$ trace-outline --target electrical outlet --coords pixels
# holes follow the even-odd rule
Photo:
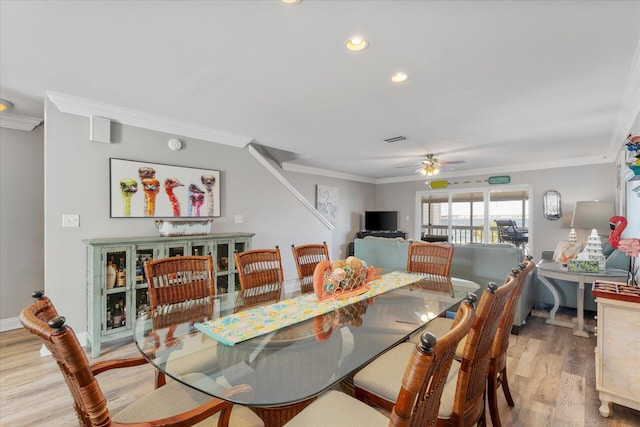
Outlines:
[[[63,214],[62,217],[62,227],[79,227],[79,214]]]

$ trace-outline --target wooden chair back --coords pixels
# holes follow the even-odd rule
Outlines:
[[[283,275],[280,251],[276,245],[275,249],[258,249],[234,253],[235,263],[241,288],[243,290],[258,286],[270,284],[279,283],[283,281]]]
[[[518,301],[526,283],[527,277],[536,265],[532,260],[532,256],[527,255],[525,261],[519,265],[519,269],[515,269],[511,273],[517,276],[517,284],[511,296],[504,307],[498,326],[492,347],[492,359],[498,359],[506,354],[508,347],[511,330],[513,322],[518,305]]]
[[[446,425],[465,426],[475,425],[480,420],[485,420],[485,395],[489,365],[493,340],[505,305],[511,296],[518,283],[517,277],[513,274],[509,274],[502,286],[498,287],[493,283],[483,292],[475,312],[476,316],[475,322],[467,337],[457,378],[452,414]]]
[[[294,260],[296,265],[298,276],[301,282],[301,289],[302,293],[313,292],[313,276],[315,268],[320,261],[329,260],[329,252],[325,241],[321,244],[309,244],[297,246],[291,245]]]
[[[23,309],[20,315],[20,320],[23,326],[31,333],[41,338],[45,346],[51,353],[61,371],[73,398],[75,411],[80,425],[85,426],[103,426],[110,425],[111,420],[106,399],[93,373],[86,355],[81,346],[73,330],[65,324],[65,318],[58,315],[54,306],[41,290],[33,294],[37,301]]]
[[[412,272],[445,276],[449,276],[454,247],[451,245],[439,243],[411,242],[408,251],[407,271]]]
[[[470,294],[469,298],[462,303],[459,308],[451,330],[439,339],[429,332],[425,332],[416,346],[409,361],[402,380],[402,385],[395,405],[392,409],[389,426],[410,426],[414,427],[433,426],[437,420],[441,396],[454,358],[457,345],[467,334],[474,322],[474,304],[477,300],[476,295]]]
[[[527,255],[525,261],[519,265],[519,269],[512,270],[517,276],[517,284],[510,299],[507,301],[500,319],[495,337],[492,344],[491,357],[488,370],[487,393],[488,404],[493,426],[497,427],[501,426],[497,400],[497,390],[501,385],[509,407],[515,405],[509,389],[507,374],[507,353],[512,326],[519,299],[526,284],[527,278],[529,274],[535,266],[531,256]]]
[[[207,298],[212,299],[215,294],[215,280],[213,270],[213,262],[211,254],[204,256],[179,256],[152,260],[145,262],[144,268],[148,284],[148,290],[151,308],[174,304],[186,301]]]

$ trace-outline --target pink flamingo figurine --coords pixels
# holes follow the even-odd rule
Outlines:
[[[627,225],[627,219],[622,216],[614,216],[609,219],[610,226],[613,230],[609,238],[609,242],[613,248],[621,251],[630,257],[629,272],[629,278],[637,287],[637,283],[635,279],[636,270],[635,265],[635,258],[640,255],[640,239],[632,238],[620,239],[621,234]]]

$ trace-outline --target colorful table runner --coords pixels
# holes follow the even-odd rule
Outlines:
[[[420,280],[424,276],[399,272],[384,274],[380,280],[371,281],[368,285],[370,289],[363,294],[340,300],[320,301],[314,293],[307,294],[268,305],[240,312],[194,325],[198,330],[224,344],[231,346],[237,343],[281,329],[354,303],[415,282]]]

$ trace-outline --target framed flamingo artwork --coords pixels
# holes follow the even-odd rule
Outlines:
[[[214,217],[219,217],[221,212],[220,199],[220,171],[110,158],[110,214],[111,218],[130,217],[142,218],[147,217],[160,218],[177,217],[181,218]]]

